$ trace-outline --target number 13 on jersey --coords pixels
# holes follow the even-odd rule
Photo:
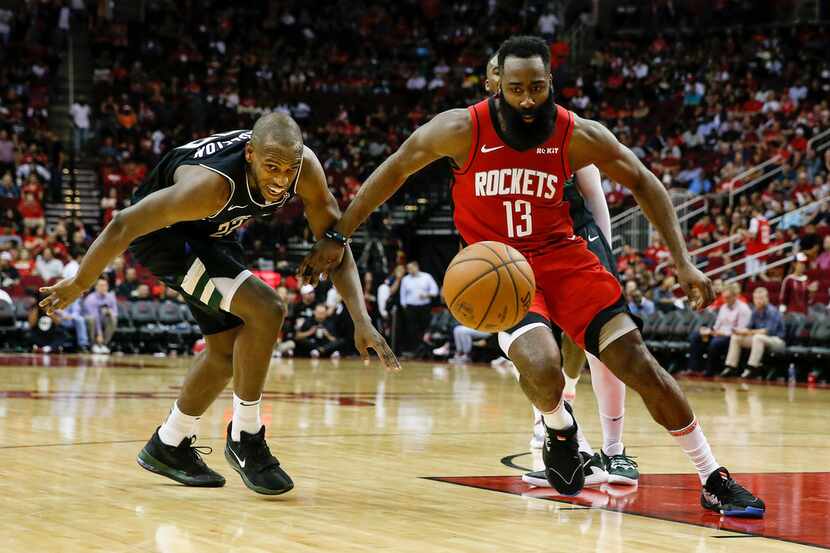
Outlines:
[[[531,203],[525,200],[517,200],[515,201],[504,201],[503,205],[505,208],[508,238],[519,238],[529,236],[533,231],[532,226]]]

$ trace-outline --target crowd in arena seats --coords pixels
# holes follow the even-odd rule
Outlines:
[[[774,267],[789,251],[741,263],[719,275],[726,280],[757,269],[760,274],[742,281],[744,300],[762,286],[788,322],[830,300],[830,200],[802,213],[776,218],[799,207],[830,199],[830,149],[819,153],[806,145],[813,136],[830,127],[830,66],[826,58],[828,32],[820,27],[706,30],[667,35],[602,37],[588,63],[572,67],[567,61],[568,45],[558,41],[570,21],[543,1],[526,2],[522,10],[510,11],[497,2],[407,2],[327,3],[312,10],[301,1],[270,3],[266,14],[258,7],[209,1],[198,4],[163,1],[145,4],[148,25],[100,18],[93,22],[94,93],[88,104],[81,100],[72,106],[73,141],[100,174],[102,224],[126,205],[133,190],[169,148],[215,132],[248,127],[259,114],[272,109],[292,113],[304,130],[307,144],[318,154],[337,199],[345,207],[368,174],[414,129],[440,110],[469,104],[483,96],[483,67],[505,35],[522,32],[543,33],[552,43],[557,101],[584,116],[601,120],[657,174],[668,189],[707,201],[705,214],[689,227],[689,248],[705,270],[725,266],[762,247],[793,242],[805,259]],[[0,222],[4,231],[0,248],[1,287],[15,297],[36,295],[36,287],[72,273],[93,237],[76,218],[45,228],[43,201],[59,190],[64,156],[54,134],[46,126],[49,85],[61,53],[61,2],[38,2],[17,13],[0,13]],[[84,301],[56,322],[73,348],[109,347],[124,351],[187,351],[198,335],[179,298],[127,257],[116,261],[105,277],[118,302],[107,320],[90,325]],[[252,222],[241,236],[251,261],[268,257],[275,262],[255,271],[278,291],[290,307],[278,353],[328,357],[351,354],[349,319],[337,294],[325,285],[304,294],[284,260],[287,238],[310,236],[296,201],[273,221]],[[421,290],[429,299],[408,301],[406,256],[392,254],[392,271],[365,272],[366,302],[374,318],[390,335],[404,320],[408,332],[397,335],[397,351],[422,356],[453,354],[460,361],[476,355],[471,345],[486,337],[473,335],[436,306],[437,286]],[[650,320],[685,313],[665,245],[657,238],[644,252],[625,246],[617,266],[631,310]],[[449,171],[439,162],[416,177],[393,202],[431,193],[445,199]],[[730,201],[730,192],[753,179],[746,169],[772,158],[781,172]],[[729,347],[714,320],[695,339],[721,357]],[[633,205],[631,196],[616,184],[604,182],[612,212]],[[694,370],[723,369],[723,362],[700,358]],[[38,347],[53,347],[44,336],[37,336]],[[736,234],[744,237],[735,243],[721,241]]]

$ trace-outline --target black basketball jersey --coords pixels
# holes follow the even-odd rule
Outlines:
[[[576,184],[576,176],[567,179],[563,192],[563,199],[569,203],[569,213],[573,223],[573,228],[575,233],[587,224],[595,222],[594,216],[588,208]]]
[[[251,137],[251,130],[235,130],[199,139],[173,149],[166,154],[133,195],[132,204],[139,202],[149,194],[173,185],[175,169],[183,165],[201,166],[224,177],[230,183],[231,193],[226,204],[214,214],[201,220],[179,222],[168,228],[194,238],[232,239],[235,232],[250,218],[268,216],[286,204],[294,196],[302,167],[284,197],[273,203],[262,203],[251,189],[252,183],[248,182],[244,149]],[[155,232],[142,238],[150,239]]]

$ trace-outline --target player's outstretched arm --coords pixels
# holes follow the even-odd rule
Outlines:
[[[569,153],[572,169],[577,170],[593,163],[611,179],[629,188],[648,219],[658,229],[673,257],[678,273],[678,279],[694,308],[700,309],[710,304],[714,299],[714,292],[710,280],[698,270],[690,260],[684,239],[671,201],[661,182],[633,153],[629,148],[619,142],[611,132],[598,122],[575,116],[575,123]]]
[[[69,305],[89,288],[112,260],[123,252],[136,238],[178,222],[205,218],[219,211],[227,201],[230,191],[229,183],[222,177],[208,170],[197,167],[183,167],[177,170],[175,185],[150,194],[135,204],[117,214],[96,239],[82,260],[76,276],[62,280],[54,285],[39,290],[47,296],[38,304],[49,313]]]
[[[365,362],[369,359],[368,349],[373,349],[378,355],[387,370],[394,371],[400,370],[400,366],[396,357],[383,337],[374,327],[366,309],[362,287],[355,261],[350,248],[345,244],[342,260],[330,273],[332,281],[341,295],[355,326],[355,344]],[[336,223],[341,215],[335,199],[328,188],[323,168],[316,156],[307,148],[304,164],[305,170],[298,185],[297,191],[303,203],[307,220],[315,236],[319,238]]]
[[[419,128],[390,156],[370,175],[333,229],[345,236],[351,236],[367,217],[398,190],[408,177],[435,160],[446,157],[459,161],[466,160],[469,152],[472,126],[469,113],[466,109],[454,109],[438,114],[428,123]],[[299,275],[316,285],[314,275],[329,272],[339,263],[342,247],[336,242],[324,239],[317,242],[300,266]]]

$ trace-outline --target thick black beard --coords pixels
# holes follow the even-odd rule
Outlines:
[[[504,123],[503,132],[512,148],[522,151],[542,144],[549,138],[555,127],[554,99],[552,92],[544,103],[531,110],[524,110],[516,109],[501,97],[497,97],[497,106],[501,115],[501,119]],[[530,123],[525,122],[522,118],[522,114],[535,114],[535,119]]]

